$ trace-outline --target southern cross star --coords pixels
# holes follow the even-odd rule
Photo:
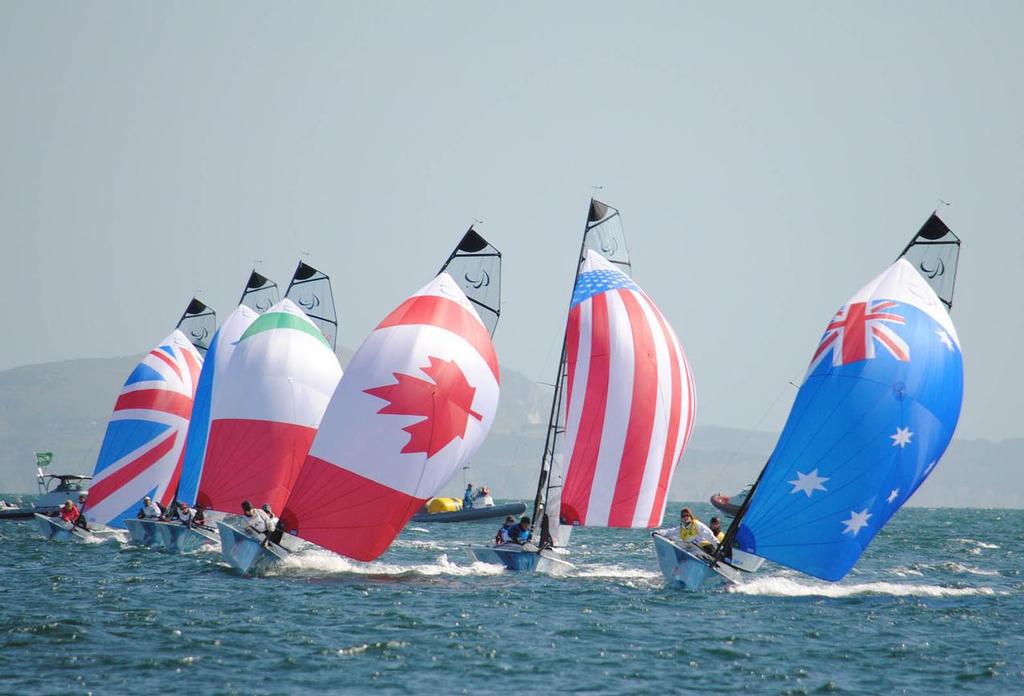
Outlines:
[[[858,513],[851,510],[849,519],[841,522],[846,526],[843,533],[849,533],[855,537],[861,529],[868,524],[868,520],[872,515],[865,509]]]
[[[908,428],[898,428],[895,434],[888,437],[894,440],[893,445],[903,448],[909,443],[913,434]]]
[[[827,477],[819,477],[817,468],[808,473],[797,472],[798,479],[787,481],[794,485],[791,495],[801,491],[809,498],[815,490],[828,491],[822,484],[830,479]]]
[[[887,498],[887,502],[891,504],[899,495],[899,489],[893,489]]]
[[[935,333],[939,338],[940,341],[947,347],[948,351],[953,352],[953,344],[950,337],[942,328],[936,329]]]

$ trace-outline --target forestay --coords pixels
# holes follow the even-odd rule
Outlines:
[[[206,458],[214,395],[219,390],[223,374],[239,340],[245,331],[259,315],[246,305],[239,305],[214,335],[205,359],[198,383],[186,443],[182,472],[177,495],[178,500],[186,502],[191,506],[195,505]]]
[[[197,501],[202,507],[225,512],[238,512],[242,500],[249,500],[255,505],[269,503],[277,509],[284,503],[342,372],[336,357],[319,330],[292,301],[284,299],[254,320],[241,335],[223,371],[218,373],[217,387],[212,399],[212,411],[205,463]]]
[[[184,334],[196,348],[201,355],[205,356],[213,336],[217,329],[216,315],[214,310],[199,300],[194,296],[178,323],[176,328]]]
[[[692,375],[677,336],[657,306],[631,279],[595,251],[588,249],[578,276],[570,306],[566,336],[567,367],[565,437],[562,454],[568,466],[561,498],[561,523],[573,525],[644,528],[657,527],[661,522],[674,470],[692,429],[695,403]]]
[[[908,260],[902,258],[854,295],[832,318],[812,358],[811,364],[777,445],[756,486],[735,537],[741,549],[826,580],[839,580],[846,574],[881,528],[931,473],[951,439],[959,417],[963,390],[963,366],[958,337],[942,300]]]
[[[447,272],[460,287],[474,307],[489,333],[493,338],[500,315],[501,297],[501,252],[481,236],[474,228],[470,227],[439,272]]]
[[[357,350],[328,407],[319,430],[281,517],[284,528],[311,542],[358,560],[369,561],[383,553],[415,512],[444,485],[478,448],[493,423],[499,392],[498,361],[488,331],[458,284],[446,273],[442,273],[387,316]]]
[[[279,302],[278,285],[253,269],[238,304],[248,306],[260,315]]]
[[[338,321],[330,279],[327,275],[300,260],[286,293],[286,297],[294,302],[321,331],[333,351],[336,347]]]
[[[90,522],[123,528],[124,517],[134,517],[145,496],[167,505],[173,496],[181,469],[181,460],[196,387],[203,361],[197,350],[181,331],[175,330],[143,358],[128,377],[115,404],[96,463],[85,515]]]

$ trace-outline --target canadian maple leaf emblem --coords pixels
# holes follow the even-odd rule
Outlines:
[[[420,368],[433,382],[397,372],[392,373],[397,383],[364,390],[367,394],[390,402],[376,413],[381,414],[423,416],[422,420],[402,429],[412,436],[400,452],[405,453],[425,452],[430,458],[457,437],[461,438],[465,436],[469,415],[482,422],[482,416],[471,409],[476,389],[468,383],[463,372],[456,363],[428,355],[430,365]]]

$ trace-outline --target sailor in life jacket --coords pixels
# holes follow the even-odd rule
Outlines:
[[[74,526],[79,516],[79,510],[69,498],[59,509],[57,514],[60,518],[70,526]]]
[[[268,518],[268,527],[271,532],[275,530],[279,521],[279,517],[275,516],[269,503],[265,503],[260,507],[266,514]]]
[[[247,519],[246,530],[254,536],[265,538],[273,530],[268,516],[262,509],[254,508],[248,500],[242,502],[242,510]]]
[[[179,522],[187,527],[191,527],[195,522],[196,513],[185,501],[180,501],[177,508],[176,515]]]
[[[143,498],[143,506],[140,510],[137,516],[140,519],[159,519],[163,514],[163,512],[159,505],[148,496]]]
[[[717,548],[718,542],[714,534],[711,529],[693,516],[692,512],[689,508],[685,507],[680,511],[680,525],[678,528],[678,536],[682,541],[692,543],[699,546],[706,551]]]
[[[725,533],[721,528],[720,520],[717,516],[710,518],[709,528],[718,543],[720,544],[724,541]]]

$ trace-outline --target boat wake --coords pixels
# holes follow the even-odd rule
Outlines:
[[[461,565],[451,562],[445,553],[440,554],[434,563],[404,565],[374,561],[366,563],[346,558],[322,549],[310,549],[290,555],[269,574],[278,575],[303,575],[307,576],[344,575],[399,577],[414,577],[500,575],[505,571],[501,566],[476,562],[468,565]]]
[[[659,572],[638,568],[629,568],[616,565],[594,565],[592,566],[578,566],[573,576],[580,578],[585,578],[616,580],[626,581],[627,584],[638,584],[645,585],[656,582],[660,583],[662,577]]]
[[[833,584],[801,582],[785,577],[763,577],[752,581],[729,587],[728,592],[750,595],[784,597],[794,597],[815,596],[837,598],[868,595],[935,597],[991,596],[997,593],[990,588],[962,588],[925,584],[908,584],[888,582],[872,582],[852,584]]]

